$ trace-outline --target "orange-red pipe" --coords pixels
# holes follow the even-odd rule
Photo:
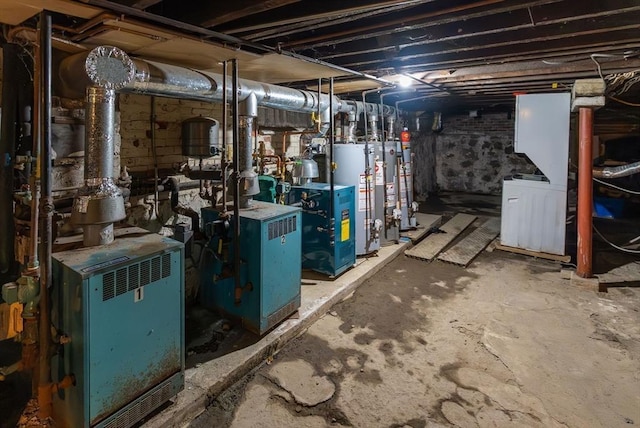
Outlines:
[[[592,219],[593,201],[592,162],[593,164],[592,149],[593,109],[588,107],[582,107],[579,111],[579,146],[578,191],[577,214],[577,275],[584,278],[592,277]]]

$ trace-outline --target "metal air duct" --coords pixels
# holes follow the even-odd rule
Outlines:
[[[356,143],[357,141],[356,131],[357,129],[357,113],[354,111],[350,111],[348,114],[348,122],[349,122],[346,141],[348,143]]]
[[[593,167],[593,177],[600,178],[608,178],[606,179],[623,177],[635,174],[640,172],[640,162],[636,162],[630,164],[613,167]]]
[[[222,100],[223,86],[223,77],[220,73],[205,72],[138,58],[132,59],[118,49],[122,53],[111,57],[97,65],[95,72],[97,77],[109,81],[111,67],[120,68],[113,62],[132,63],[134,68],[133,79],[123,84],[118,90],[125,92],[211,102]],[[359,112],[364,111],[364,105],[360,102],[342,100],[338,97],[301,90],[239,78],[239,101],[243,101],[252,94],[256,97],[257,105],[291,111],[310,112],[323,111],[327,109],[331,100],[334,113],[355,111]],[[83,71],[89,53],[81,53],[69,57],[61,62],[60,77],[67,88],[77,93],[93,83]],[[386,116],[396,113],[392,106],[384,106],[381,113]],[[368,112],[375,113],[379,108],[376,104],[366,103]],[[118,48],[103,46],[95,49],[110,50]],[[227,90],[231,96],[231,86]]]
[[[126,217],[122,194],[113,179],[113,164],[115,129],[115,91],[132,80],[135,69],[133,64],[121,49],[106,47],[100,47],[91,51],[86,59],[84,68],[92,84],[86,88],[85,118],[85,156],[84,185],[78,192],[74,200],[71,218],[72,223],[83,226],[83,241],[85,246],[105,245],[114,241],[113,223]]]
[[[257,97],[252,92],[244,100],[242,104],[242,111],[240,114],[240,125],[241,131],[239,135],[239,165],[237,169],[241,170],[239,175],[240,185],[239,203],[241,208],[248,208],[250,201],[250,197],[260,192],[258,176],[253,169],[253,137],[255,120],[258,115]]]

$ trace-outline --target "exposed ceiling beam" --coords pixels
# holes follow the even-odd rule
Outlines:
[[[333,19],[337,13],[348,15],[358,14],[380,8],[389,7],[398,4],[408,4],[412,6],[416,4],[429,3],[438,0],[386,0],[388,1],[378,2],[374,5],[347,8],[336,11],[308,14],[298,17],[269,22],[263,22],[258,24],[225,30],[227,34],[249,33],[253,36],[257,36],[262,33],[253,33],[254,31],[277,27],[287,26],[289,25],[303,23],[307,24],[316,22],[320,22],[327,19]]]
[[[378,24],[367,26],[353,26],[352,28],[327,35],[321,35],[289,42],[282,44],[289,48],[305,49],[337,44],[343,42],[345,36],[354,35],[358,35],[355,37],[371,37],[369,34],[374,30],[378,30],[381,28],[395,28],[405,32],[410,22],[424,22],[434,17],[457,13],[463,11],[501,3],[506,0],[481,0],[474,3],[436,10],[431,12],[382,22]],[[484,12],[489,15],[495,13],[490,9]],[[389,34],[389,31],[384,31],[380,35]],[[547,2],[558,1],[562,0],[547,0]]]
[[[590,60],[583,60],[570,63],[551,65],[544,64],[541,68],[539,63],[523,63],[513,64],[491,65],[483,67],[475,67],[466,69],[462,68],[457,70],[453,73],[449,73],[442,71],[435,73],[429,73],[422,79],[427,79],[433,83],[440,83],[445,84],[455,82],[467,82],[471,81],[512,78],[520,78],[524,80],[531,79],[539,79],[543,76],[559,76],[565,74],[572,74],[580,72],[585,72],[598,73],[594,62]],[[635,68],[640,68],[640,58],[622,59],[600,63],[603,72],[616,72],[620,70],[627,70]]]
[[[461,46],[450,49],[412,54],[413,55],[403,54],[400,62],[391,60],[387,58],[373,59],[356,62],[340,63],[346,67],[355,67],[360,69],[364,66],[374,66],[376,69],[382,66],[401,67],[403,62],[412,60],[440,55],[451,54],[459,55],[464,52],[481,51],[501,47],[507,47],[510,52],[518,49],[515,46],[537,43],[547,43],[553,41],[563,41],[566,39],[573,39],[577,37],[590,37],[598,35],[607,36],[615,38],[614,32],[619,32],[629,30],[637,30],[638,23],[619,26],[587,30],[574,32],[569,34],[563,33],[548,36],[546,35],[538,37],[521,40],[515,39],[509,39],[494,43],[481,44],[470,46]],[[554,50],[550,46],[549,51]],[[571,40],[567,41],[571,44]]]
[[[314,31],[321,28],[338,25],[356,20],[370,18],[378,15],[394,13],[405,9],[413,7],[418,3],[424,3],[424,1],[419,2],[403,2],[403,4],[395,6],[387,6],[378,8],[368,11],[349,14],[341,14],[336,18],[319,20],[312,22],[305,22],[285,27],[287,29],[278,28],[249,36],[253,40],[260,40],[260,41],[272,39],[274,35],[281,37],[308,31]]]
[[[211,27],[247,16],[257,14],[269,10],[281,7],[290,4],[299,2],[301,0],[266,0],[260,2],[248,1],[240,2],[240,5],[236,4],[227,12],[223,12],[217,15],[215,18],[209,19],[201,23],[201,26],[206,27]]]
[[[635,6],[613,11],[604,11],[580,15],[576,15],[575,12],[567,12],[567,16],[562,16],[554,19],[546,20],[536,23],[529,22],[510,26],[500,25],[495,28],[479,31],[470,32],[431,39],[427,39],[409,43],[403,43],[393,46],[383,46],[366,50],[346,52],[323,56],[322,58],[326,60],[335,58],[380,52],[391,51],[395,51],[408,48],[458,40],[468,40],[477,37],[492,35],[521,30],[526,30],[536,28],[542,28],[555,25],[559,26],[558,30],[568,34],[567,27],[567,23],[573,23],[580,24],[576,21],[592,20],[596,18],[611,17],[620,14],[627,14],[640,11],[640,6]],[[520,38],[513,37],[514,41]]]
[[[433,61],[402,66],[405,72],[417,72],[433,70],[438,70],[444,68],[450,69],[459,65],[466,67],[483,66],[489,64],[499,63],[502,64],[522,61],[557,62],[572,62],[582,59],[586,56],[599,53],[613,54],[617,52],[640,49],[640,38],[621,41],[621,44],[608,42],[595,43],[591,44],[573,45],[569,48],[557,49],[552,52],[547,49],[527,51],[521,52],[521,55],[505,54],[486,56],[474,59],[462,58],[438,62]],[[384,71],[384,69],[378,69],[378,71]]]
[[[138,9],[144,10],[145,9],[161,2],[163,0],[135,0],[131,5],[131,7]]]

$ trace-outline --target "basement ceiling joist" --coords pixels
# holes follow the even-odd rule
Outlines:
[[[581,1],[565,0],[335,0],[317,2],[294,0],[203,2],[196,0],[54,0],[51,4],[111,12],[116,18],[83,34],[56,34],[86,45],[109,43],[122,46],[130,53],[198,68],[216,71],[220,60],[239,57],[241,77],[302,88],[317,88],[318,78],[334,77],[336,93],[357,98],[361,92],[397,80],[401,74],[409,74],[430,84],[418,86],[415,91],[429,95],[433,102],[479,107],[513,101],[513,92],[534,92],[548,90],[566,90],[575,79],[638,69],[637,60],[640,56],[640,3],[636,0]],[[60,10],[53,21],[63,27],[82,27],[92,15]],[[26,3],[40,7],[51,2],[0,0],[0,7],[14,4],[14,22]]]

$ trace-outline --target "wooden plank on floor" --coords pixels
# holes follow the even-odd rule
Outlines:
[[[571,257],[567,255],[560,255],[543,252],[538,252],[515,247],[506,246],[498,243],[496,245],[496,249],[509,252],[540,258],[557,261],[564,263],[568,263],[571,261]]]
[[[413,247],[405,251],[406,256],[422,260],[431,260],[461,233],[467,227],[476,219],[476,216],[459,213],[440,228],[443,233],[434,233],[426,237],[424,240]]]
[[[466,267],[500,232],[500,218],[491,218],[479,227],[450,248],[438,256],[438,260]]]
[[[442,216],[440,215],[420,213],[415,213],[418,227],[415,229],[401,232],[401,237],[405,237],[410,239],[415,244],[421,240],[428,232],[431,228],[440,226],[442,222]]]

